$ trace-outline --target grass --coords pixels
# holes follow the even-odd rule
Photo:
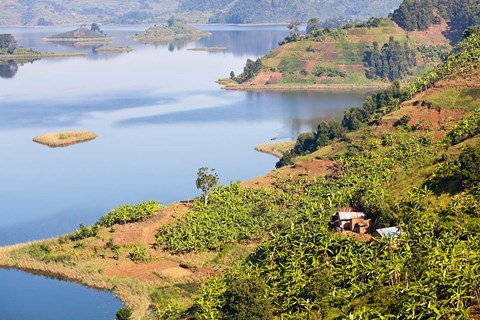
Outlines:
[[[68,132],[49,133],[40,135],[33,138],[33,141],[42,144],[46,145],[50,147],[62,147],[69,146],[75,144],[92,140],[96,138],[96,133],[89,131],[66,131]]]
[[[475,109],[480,108],[480,88],[445,88],[435,92],[426,96],[423,100],[441,108],[460,108],[465,109],[470,111]]]

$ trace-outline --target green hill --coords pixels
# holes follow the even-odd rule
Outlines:
[[[295,168],[308,161],[332,161],[326,178],[308,180],[308,172],[301,179],[277,181],[274,185],[284,191],[279,199],[288,199],[277,210],[276,223],[268,225],[269,238],[241,264],[208,282],[197,301],[197,317],[201,319],[253,318],[260,319],[455,319],[478,319],[480,315],[480,254],[480,209],[478,205],[480,180],[480,111],[477,99],[480,93],[480,32],[476,31],[462,41],[443,65],[402,89],[387,89],[367,98],[362,113],[371,115],[354,128],[348,128],[348,111],[342,124],[320,123],[313,142],[301,135],[295,148],[306,147],[302,154],[308,154],[311,143],[328,140],[330,135],[340,133],[339,125],[345,127],[343,133],[310,155],[295,159]],[[342,207],[353,207],[366,213],[375,228],[397,226],[401,232],[398,238],[369,238],[350,232],[338,232],[330,223],[335,211]],[[189,240],[207,241],[215,239],[211,233],[205,240],[200,237],[183,238],[190,226],[203,231],[198,215],[169,229],[161,230],[159,239],[172,249],[179,248]],[[264,206],[254,213],[251,219],[261,219],[271,211]],[[438,93],[451,98],[452,105],[440,99],[441,103],[431,102]],[[450,96],[450,90],[455,90],[456,96]],[[462,84],[461,79],[472,80]]]
[[[243,73],[226,82],[226,87],[233,89],[303,88],[314,87],[367,87],[388,85],[388,80],[411,79],[422,74],[440,62],[442,57],[448,53],[450,49],[449,41],[441,32],[447,28],[445,21],[435,29],[409,32],[399,27],[396,23],[389,19],[371,19],[369,23],[361,23],[346,25],[337,29],[324,28],[312,32],[306,35],[294,34],[287,38],[284,43],[257,61],[255,65],[247,64]]]
[[[443,60],[451,48],[459,39],[465,28],[480,24],[480,2],[463,0],[455,1],[429,0],[425,1],[413,0],[405,0],[388,19],[371,18],[366,22],[348,23],[338,28],[319,28],[320,19],[310,19],[307,28],[308,33],[304,35],[299,32],[297,23],[289,24],[290,35],[275,49],[265,56],[256,61],[247,62],[242,74],[225,79],[220,82],[228,89],[258,90],[269,89],[296,89],[334,87],[341,88],[383,86],[394,80],[408,81],[424,73]]]

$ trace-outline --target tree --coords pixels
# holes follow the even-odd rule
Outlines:
[[[117,320],[130,320],[133,312],[132,313],[132,309],[128,307],[121,307],[117,312],[115,318]]]
[[[16,39],[10,34],[0,34],[0,49],[6,49],[10,51],[12,51],[16,49],[18,45]]]
[[[266,290],[265,284],[258,278],[253,276],[249,277],[244,277],[240,276],[233,279],[225,293],[226,303],[223,309],[224,319],[251,320],[249,319],[268,320],[273,319],[272,307],[269,301],[265,296]]]
[[[100,32],[100,28],[98,24],[96,23],[92,23],[91,27],[91,31],[98,32]]]
[[[460,171],[462,178],[463,185],[468,188],[480,185],[480,146],[467,146],[460,155],[459,159],[460,167]]]
[[[290,31],[290,38],[294,40],[295,41],[299,36],[300,35],[299,26],[301,23],[302,22],[297,20],[293,20],[291,21],[290,21],[287,27]]]
[[[308,20],[306,30],[307,33],[310,33],[319,29],[320,28],[320,24],[319,19],[315,18],[312,18]]]
[[[235,76],[235,75],[234,71],[231,71],[230,73],[230,77],[232,80]]]
[[[210,171],[207,167],[203,167],[198,170],[196,184],[197,189],[201,190],[205,205],[209,204],[208,203],[208,196],[218,184],[219,180],[218,176],[214,169],[210,169]]]
[[[176,22],[176,18],[173,16],[171,16],[167,21],[167,25],[168,27],[172,27],[175,23]]]

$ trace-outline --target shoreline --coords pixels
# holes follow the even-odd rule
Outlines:
[[[52,58],[73,57],[87,56],[87,52],[81,52],[77,53],[46,53],[42,54],[22,55],[0,55],[0,60],[24,60],[33,59]]]
[[[196,254],[172,256],[169,252],[161,249],[154,249],[150,247],[151,243],[143,236],[147,225],[155,225],[157,230],[158,226],[171,223],[186,213],[190,205],[188,201],[177,201],[167,205],[157,214],[141,222],[114,226],[115,232],[123,236],[124,232],[130,233],[132,229],[142,231],[142,240],[134,243],[147,246],[153,260],[149,262],[137,264],[129,260],[124,250],[119,260],[114,260],[110,257],[103,256],[99,253],[86,258],[80,257],[71,261],[48,261],[32,256],[24,250],[33,245],[40,245],[55,246],[63,235],[50,238],[9,245],[0,247],[0,269],[10,269],[64,281],[76,283],[89,288],[110,292],[126,306],[133,309],[132,320],[142,320],[148,314],[151,303],[150,298],[150,292],[160,284],[167,287],[180,281],[201,282],[216,274],[211,272],[208,266],[200,267],[198,271],[187,270],[189,275],[178,278],[174,276],[166,275],[161,273],[172,269],[171,263],[177,265],[173,269],[183,269],[182,263],[195,266]],[[98,236],[85,243],[85,249],[90,250],[110,236],[111,228],[103,228]],[[254,183],[256,189],[269,181],[271,172],[267,172],[261,176],[242,181],[245,186]],[[112,274],[112,268],[136,268],[134,267],[144,268],[142,275],[132,274]],[[154,266],[154,273],[158,278],[154,280],[145,280],[145,274]],[[133,242],[119,243],[123,250],[130,248]],[[171,264],[166,270],[155,266],[159,264]],[[294,142],[275,142],[265,144],[271,146]],[[255,182],[266,178],[266,182]]]
[[[106,37],[104,38],[43,38],[42,41],[51,42],[94,42],[99,43],[110,42],[114,41],[112,37]]]
[[[358,90],[365,91],[376,90],[384,88],[389,85],[338,85],[334,84],[330,85],[313,85],[309,86],[301,85],[281,85],[277,86],[267,85],[256,85],[252,86],[236,85],[223,85],[218,82],[221,86],[222,85],[221,89],[226,90],[237,91],[258,92],[291,91],[321,91],[336,90],[341,91]]]
[[[311,85],[299,84],[294,84],[290,85],[286,84],[257,85],[251,84],[246,85],[244,84],[236,84],[229,79],[217,79],[216,83],[220,85],[223,90],[255,92],[292,91],[320,91],[337,90],[341,91],[350,90],[369,91],[376,90],[388,87],[390,83],[380,84],[363,85],[349,84],[315,84]]]

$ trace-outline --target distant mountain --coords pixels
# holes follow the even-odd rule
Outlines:
[[[401,0],[312,0],[308,1],[292,0],[288,1],[284,0],[139,0],[133,1],[113,0],[98,2],[90,0],[5,0],[0,2],[0,25],[44,25],[82,23],[89,23],[93,22],[127,24],[159,22],[165,21],[172,15],[185,19],[189,22],[236,23],[274,23],[295,20],[305,21],[312,17],[317,17],[323,20],[342,17],[346,19],[364,19],[374,16],[382,17],[393,11],[400,4]]]
[[[322,20],[341,17],[348,19],[356,19],[365,20],[373,16],[380,17],[385,17],[388,13],[393,11],[402,2],[398,0],[312,0],[308,1],[300,0],[221,0],[217,1],[211,0],[182,0],[180,4],[180,10],[195,11],[214,11],[208,22],[217,23],[236,23],[240,24],[249,23],[278,22],[283,22],[291,20],[299,20],[305,22],[310,18],[316,17]]]

